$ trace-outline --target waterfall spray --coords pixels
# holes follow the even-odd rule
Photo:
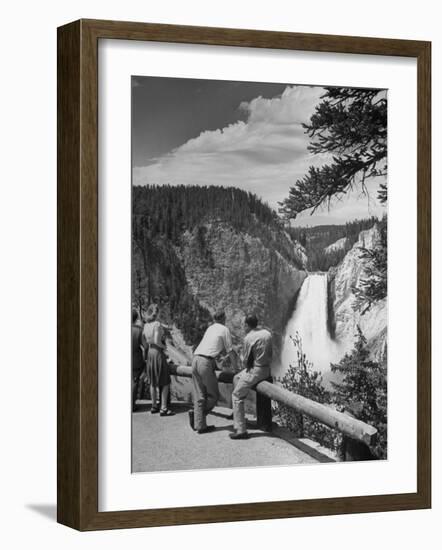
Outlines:
[[[299,294],[295,309],[286,327],[281,354],[280,374],[284,374],[288,367],[296,361],[296,351],[291,338],[297,332],[301,338],[304,351],[308,359],[313,365],[314,370],[319,371],[328,379],[330,371],[330,363],[338,361],[342,353],[338,344],[330,337],[328,329],[327,293],[327,273],[311,273],[304,281]]]

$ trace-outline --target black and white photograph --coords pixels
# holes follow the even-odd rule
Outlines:
[[[132,473],[228,468],[282,466],[388,459],[387,414],[387,179],[387,128],[388,90],[317,85],[132,76],[132,248],[131,279],[132,386]]]
[[[442,302],[441,281],[442,187],[442,149],[442,37],[436,3],[425,0],[404,5],[374,1],[359,9],[349,0],[306,2],[215,2],[166,0],[157,3],[84,1],[57,3],[25,1],[5,4],[2,130],[5,136],[2,225],[2,440],[3,548],[26,549],[43,540],[45,550],[92,550],[105,543],[106,550],[134,547],[225,550],[252,544],[255,550],[268,550],[277,545],[328,550],[432,549],[441,535],[442,402],[436,389],[442,387]]]

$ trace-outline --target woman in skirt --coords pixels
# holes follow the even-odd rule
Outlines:
[[[172,416],[175,414],[167,408],[170,384],[170,377],[169,370],[165,353],[165,332],[163,327],[158,320],[159,309],[156,304],[151,304],[147,310],[146,321],[143,331],[143,339],[146,347],[148,347],[146,365],[147,377],[150,389],[152,403],[151,414],[159,412],[161,416]],[[157,398],[159,398],[161,404],[161,408],[158,407]]]

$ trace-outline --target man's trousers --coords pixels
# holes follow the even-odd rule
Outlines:
[[[203,356],[195,355],[192,362],[192,372],[194,408],[194,426],[195,430],[200,430],[207,427],[206,420],[206,416],[215,406],[219,397],[219,391],[217,378],[215,374],[215,368],[216,364],[214,360]]]
[[[237,433],[244,433],[247,431],[246,424],[244,402],[250,389],[254,388],[261,381],[270,377],[270,367],[254,367],[249,370],[243,369],[234,379],[234,389],[232,395],[233,414],[234,422],[234,427]]]

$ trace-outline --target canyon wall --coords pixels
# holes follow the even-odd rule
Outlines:
[[[330,269],[328,274],[329,282],[329,315],[332,315],[331,326],[335,339],[348,351],[352,349],[357,326],[358,324],[366,338],[374,359],[382,360],[386,357],[387,347],[387,325],[388,315],[386,298],[376,303],[363,315],[354,309],[355,297],[352,290],[364,275],[366,260],[361,259],[360,247],[371,249],[378,245],[380,238],[380,232],[377,224],[370,229],[361,231],[358,241],[352,247],[338,266]]]

